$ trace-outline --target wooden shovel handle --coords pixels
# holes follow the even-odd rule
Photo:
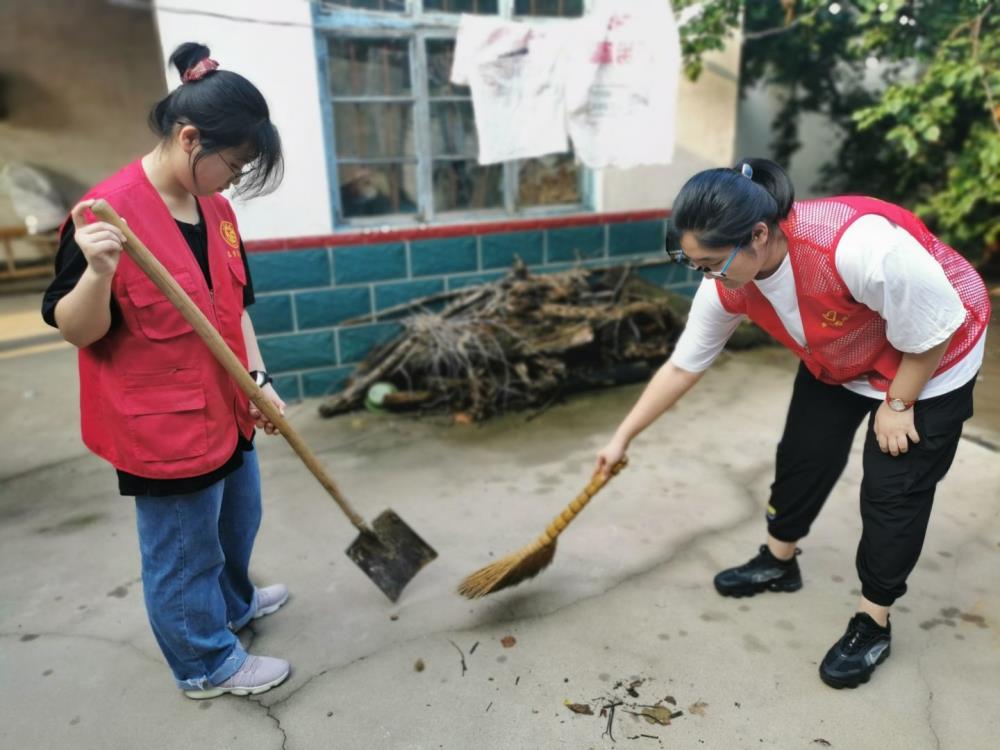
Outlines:
[[[595,472],[587,486],[548,526],[538,541],[543,544],[551,544],[597,493],[612,477],[617,475],[628,463],[628,458],[624,457],[611,468],[610,473],[607,477],[600,471]]]
[[[241,389],[267,418],[272,422],[356,528],[365,533],[372,533],[361,517],[346,500],[333,480],[326,472],[310,449],[248,373],[242,361],[234,353],[216,329],[183,289],[107,202],[99,198],[90,209],[102,220],[114,225],[124,233],[127,239],[123,249],[154,284],[174,305],[210,349],[212,353]]]

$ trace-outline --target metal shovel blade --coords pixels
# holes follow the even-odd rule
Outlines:
[[[436,551],[431,547],[391,510],[386,510],[374,520],[371,526],[374,533],[361,533],[347,549],[346,554],[383,592],[394,603],[406,585],[423,567],[437,557]]]

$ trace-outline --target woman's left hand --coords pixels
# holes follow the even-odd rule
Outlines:
[[[882,452],[897,456],[908,451],[909,445],[908,440],[914,444],[919,443],[920,439],[914,424],[914,412],[913,407],[902,412],[897,412],[890,409],[887,403],[882,403],[876,413],[874,423],[874,434]]]
[[[257,427],[262,429],[269,435],[276,435],[280,434],[279,429],[259,410],[255,404],[251,401],[249,407],[249,411],[252,418],[255,419]],[[285,403],[278,395],[274,389],[272,384],[268,383],[262,389],[263,393],[275,407],[282,416],[284,416]]]

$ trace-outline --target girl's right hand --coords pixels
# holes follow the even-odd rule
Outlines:
[[[126,237],[117,227],[105,222],[88,223],[85,213],[94,203],[94,199],[78,203],[72,210],[71,215],[75,228],[74,239],[84,254],[90,271],[100,277],[109,277],[115,272]]]
[[[603,449],[598,452],[596,459],[595,473],[599,472],[607,479],[610,475],[610,471],[624,456],[628,446],[617,438],[613,438]]]

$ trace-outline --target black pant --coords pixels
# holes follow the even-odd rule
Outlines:
[[[793,542],[805,537],[846,464],[857,427],[867,415],[868,423],[863,455],[863,478],[859,497],[864,530],[857,550],[856,565],[864,597],[877,604],[888,606],[905,593],[907,577],[920,556],[937,483],[945,476],[953,460],[965,420],[972,416],[972,394],[976,378],[953,392],[917,402],[913,419],[921,441],[897,457],[881,452],[873,432],[874,415],[881,402],[854,393],[840,386],[821,383],[801,364],[797,375],[784,431],[777,449],[776,470],[768,512],[768,531],[779,540]]]

